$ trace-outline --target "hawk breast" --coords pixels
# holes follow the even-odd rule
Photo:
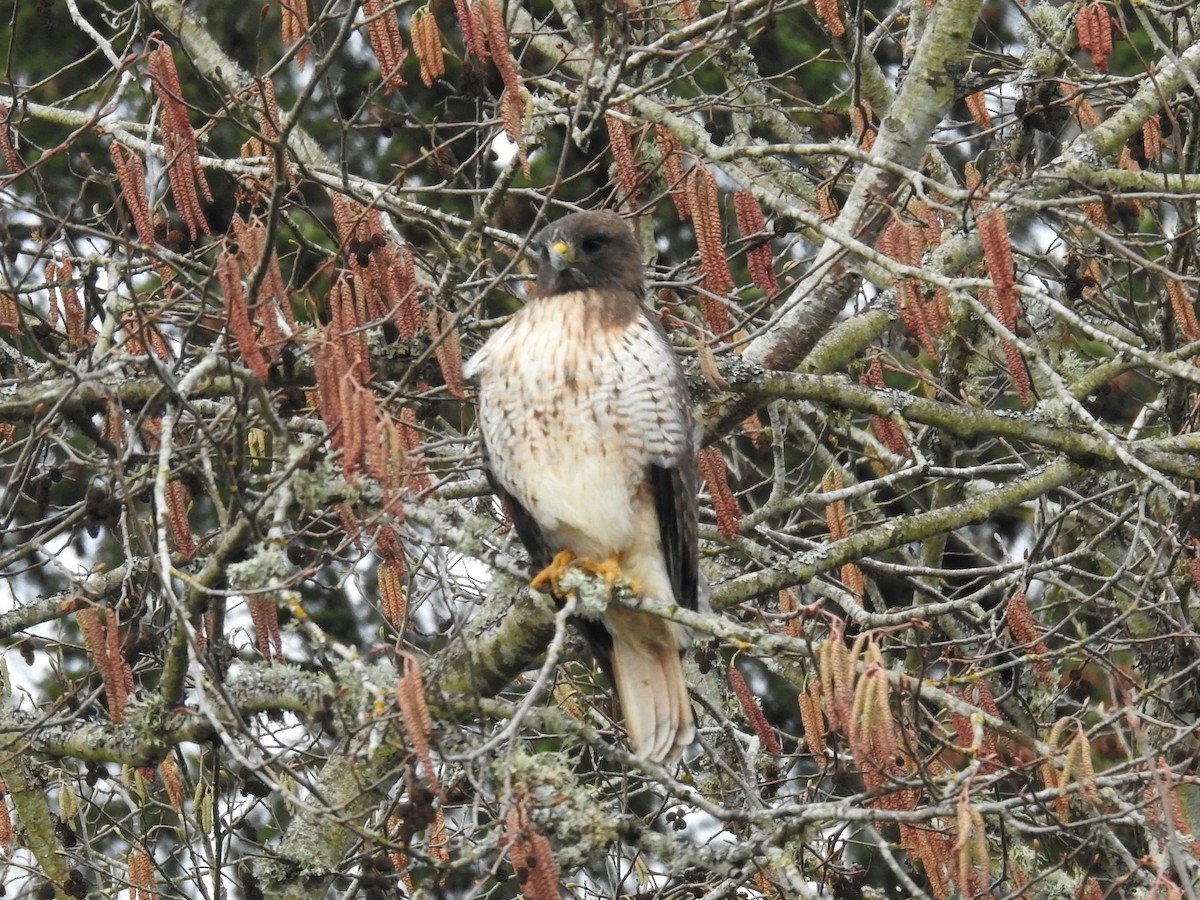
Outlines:
[[[467,364],[465,374],[480,381],[479,422],[493,478],[537,522],[553,549],[570,549],[578,555],[598,558],[626,552],[634,543],[657,538],[657,518],[647,485],[648,467],[673,468],[691,456],[690,411],[678,363],[661,330],[635,302],[633,316],[605,315],[605,304],[585,291],[534,299],[501,328]]]

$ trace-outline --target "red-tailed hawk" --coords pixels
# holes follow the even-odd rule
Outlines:
[[[573,556],[602,568],[613,563],[641,595],[695,609],[697,596],[697,485],[692,415],[684,375],[661,327],[643,306],[644,284],[641,249],[631,228],[613,212],[586,212],[567,216],[543,229],[531,242],[538,259],[538,278],[531,300],[466,363],[465,376],[479,381],[479,422],[489,480],[507,507],[519,536],[542,573]],[[680,630],[662,618],[612,605],[597,622],[581,622],[614,682],[634,752],[652,761],[674,762],[695,736],[695,727],[680,658]]]

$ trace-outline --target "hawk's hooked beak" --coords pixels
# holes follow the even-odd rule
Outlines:
[[[576,260],[569,244],[561,239],[551,243],[547,249],[548,260],[552,268],[556,271],[562,271],[572,266]]]

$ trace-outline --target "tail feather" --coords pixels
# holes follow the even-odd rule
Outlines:
[[[610,610],[603,619],[612,639],[610,662],[613,679],[632,747],[636,753],[651,761],[670,764],[678,760],[684,749],[695,739],[695,726],[674,627],[659,617],[625,610]]]

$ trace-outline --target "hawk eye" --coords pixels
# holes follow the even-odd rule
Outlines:
[[[603,236],[591,236],[583,239],[581,243],[581,247],[584,252],[591,253],[598,251],[607,243],[607,238]]]

